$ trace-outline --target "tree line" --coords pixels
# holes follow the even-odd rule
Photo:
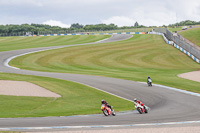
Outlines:
[[[117,25],[113,24],[102,24],[88,25],[84,25],[77,23],[71,24],[70,28],[64,28],[57,26],[52,26],[44,24],[30,24],[12,25],[14,24],[6,25],[0,25],[0,36],[20,36],[29,34],[32,35],[38,35],[53,34],[57,34],[76,33],[85,32],[104,31],[114,30],[125,29],[142,28],[146,28],[146,26],[141,25],[140,26],[138,22],[134,22],[136,23],[132,25],[134,26],[128,26],[118,27]],[[191,25],[200,25],[200,21],[198,22],[187,20],[186,21],[182,21],[178,23],[167,25],[170,27],[180,26]],[[148,26],[151,27],[157,27],[155,26]],[[163,27],[168,27],[164,25],[163,25]]]
[[[63,34],[70,33],[85,32],[102,31],[114,30],[123,29],[140,28],[145,26],[137,24],[139,23],[137,22],[133,25],[135,26],[128,26],[118,27],[117,25],[113,24],[102,24],[88,25],[84,25],[77,23],[71,24],[70,28],[64,28],[57,26],[52,26],[45,24],[26,24],[16,25],[12,24],[8,25],[0,25],[0,35],[3,36],[13,36],[31,34],[39,35],[40,34]]]
[[[182,21],[174,24],[170,24],[167,26],[171,27],[180,26],[185,26],[196,25],[200,25],[200,20],[199,22],[188,20],[184,20],[186,21]]]

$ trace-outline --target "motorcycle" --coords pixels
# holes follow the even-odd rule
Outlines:
[[[137,108],[137,110],[140,114],[147,113],[148,113],[149,108],[148,107],[144,105],[145,106],[142,106],[138,103],[134,102],[135,108],[136,110]]]
[[[149,85],[147,86],[152,86],[152,79],[148,79],[147,84]]]
[[[101,109],[102,110],[104,115],[107,116],[112,114],[114,117],[116,114],[114,110],[113,108],[112,111],[109,107],[104,104],[102,104]]]

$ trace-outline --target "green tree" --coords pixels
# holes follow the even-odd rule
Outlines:
[[[134,25],[134,27],[138,27],[139,25],[137,21],[136,21]]]
[[[75,24],[71,24],[70,28],[80,29],[84,27],[84,26],[78,23],[73,23]]]

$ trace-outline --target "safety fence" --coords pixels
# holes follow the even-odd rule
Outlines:
[[[197,48],[197,46],[194,46],[187,42],[179,35],[175,33],[176,34],[171,33],[168,29],[164,28],[158,28],[154,30],[157,32],[159,32],[164,33],[164,34],[168,39],[169,40],[173,41],[175,44],[187,51],[196,57],[196,58],[200,59],[200,49]]]
[[[119,32],[117,33],[77,33],[63,34],[53,34],[39,35],[28,35],[31,36],[58,36],[73,35],[108,35],[123,34],[146,34],[146,32]]]
[[[95,34],[95,35],[101,33],[101,34],[104,33],[102,34],[111,33],[117,33],[134,32],[148,32],[152,30],[152,28],[146,28],[148,27],[141,28],[133,27],[135,28],[116,29],[104,30],[98,29],[100,30],[86,30],[82,29],[70,30],[71,29],[63,30],[51,30],[45,31],[47,30],[41,31],[23,31],[19,32],[9,31],[7,33],[3,32],[0,31],[0,37],[18,36],[28,36],[35,35],[33,36],[42,35],[58,35],[59,33],[59,35],[63,34],[61,35],[68,34],[66,35],[77,34],[85,34],[87,35],[88,33]]]
[[[190,57],[195,61],[200,64],[200,50],[199,50],[195,47],[186,42],[185,42],[179,38],[179,37],[175,35],[175,36],[169,31],[166,29],[162,28],[158,28],[158,29],[153,30],[157,32],[149,32],[149,34],[153,34],[162,35],[164,40],[165,40],[166,43],[171,45],[178,49]]]

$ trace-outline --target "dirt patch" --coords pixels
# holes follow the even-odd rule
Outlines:
[[[191,80],[195,81],[200,82],[200,71],[194,71],[192,72],[191,72],[180,74],[177,76],[179,77]]]
[[[23,81],[12,81],[4,80],[0,80],[0,95],[5,95],[22,96],[29,96],[46,97],[61,97],[61,96],[44,88],[43,88],[32,83],[27,82]]]

